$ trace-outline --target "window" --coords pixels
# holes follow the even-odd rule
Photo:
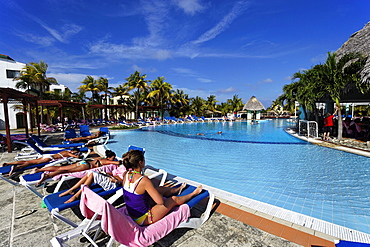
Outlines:
[[[15,78],[20,76],[20,71],[18,70],[6,70],[7,78]]]

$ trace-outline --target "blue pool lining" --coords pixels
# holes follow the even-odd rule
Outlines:
[[[141,129],[137,129],[141,131],[155,132],[172,136],[201,140],[216,141],[227,142],[246,143],[265,144],[275,144],[294,145],[311,145],[311,143],[307,142],[298,143],[296,142],[273,142],[257,141],[253,141],[233,140],[223,139],[213,138],[209,138],[202,136],[196,136],[186,135],[170,131],[160,130],[152,130],[140,128]]]

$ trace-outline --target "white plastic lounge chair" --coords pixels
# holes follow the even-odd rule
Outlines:
[[[36,145],[35,141],[32,140],[32,138],[29,138],[26,142],[34,151],[35,153],[32,152],[28,155],[20,155],[15,157],[15,160],[28,159],[36,159],[40,157],[44,154],[55,154],[65,150],[71,150],[75,147],[65,148],[61,148],[57,149],[53,148],[54,149],[45,150],[41,148]],[[92,151],[86,147],[81,147],[83,148],[79,148],[81,152],[86,152],[83,159]]]
[[[34,169],[35,168],[39,168],[47,166],[50,166],[66,162],[70,161],[66,158],[58,160],[57,160],[53,162],[37,164],[22,168],[18,169],[17,172],[22,172],[26,170]],[[3,166],[5,167],[0,167],[0,178],[8,182],[13,185],[17,185],[21,183],[19,183],[14,181],[10,179],[11,178],[7,176],[11,170],[12,166]],[[67,157],[70,158],[72,157]]]
[[[56,149],[67,148],[81,147],[84,147],[85,145],[85,143],[80,143],[62,144],[52,145],[48,145],[37,136],[35,135],[31,135],[32,140],[42,149],[45,150],[51,149],[50,150]]]
[[[79,200],[66,204],[63,203],[72,196],[71,195],[67,195],[63,197],[59,197],[59,195],[63,191],[57,192],[44,197],[43,200],[46,205],[52,216],[74,227],[78,227],[78,224],[70,220],[64,216],[59,213],[68,208],[78,205]],[[167,172],[161,169],[157,170],[149,166],[146,166],[144,173],[150,179],[156,178],[161,176],[161,181],[160,179],[159,186],[164,185],[167,177]],[[109,195],[115,193],[119,188],[108,191],[104,191],[101,187],[96,185],[93,189],[95,191],[100,195],[104,196],[105,195]],[[128,148],[128,151],[133,149],[134,150],[139,150],[145,153],[145,149],[140,147],[130,145]]]
[[[37,185],[40,180],[42,176],[43,172],[38,172],[36,173],[32,173],[21,176],[20,175],[20,180],[19,184],[24,186],[36,195],[41,198],[45,197],[38,191],[38,187]],[[66,174],[61,174],[59,175],[60,179],[58,183],[54,189],[54,193],[58,192],[65,181],[66,181],[77,178],[73,174],[69,175],[70,173]],[[69,164],[74,163],[75,163],[82,160],[80,159],[76,159],[72,157],[68,157],[64,159],[64,161],[48,163],[43,167],[46,167],[56,165],[64,162],[68,162]],[[49,182],[53,181],[53,178],[49,178],[44,181],[45,182]],[[95,169],[90,169],[92,170],[96,170],[99,168],[93,168]],[[76,172],[79,173],[81,172]]]

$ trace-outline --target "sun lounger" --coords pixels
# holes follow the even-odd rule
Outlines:
[[[76,133],[75,129],[66,129],[64,135],[64,139],[69,139],[78,137],[77,133]]]
[[[69,148],[80,147],[84,147],[85,143],[80,143],[62,144],[52,145],[48,145],[44,142],[37,136],[35,135],[31,135],[32,140],[42,149],[46,150],[47,149],[52,149]]]
[[[29,138],[26,142],[34,151],[35,152],[32,152],[28,155],[20,155],[15,157],[15,160],[24,159],[36,159],[40,157],[44,154],[55,154],[65,150],[71,150],[75,147],[65,148],[55,149],[45,150],[37,146],[34,140],[31,139],[33,138]],[[88,156],[88,154],[92,151],[86,147],[81,147],[83,148],[79,148],[81,152],[87,152],[83,155],[84,157],[83,159]]]
[[[107,135],[109,136],[110,139],[110,132],[108,128],[109,127],[100,127],[99,131],[103,132]]]
[[[17,168],[17,172],[23,172],[23,171],[32,169],[37,168],[41,168],[41,167],[54,165],[66,162],[68,162],[68,159],[66,158],[58,160],[57,160],[53,162],[37,164],[22,168],[18,169]],[[13,185],[17,185],[20,183],[16,182],[15,182],[8,177],[8,175],[11,170],[12,166],[3,166],[5,167],[0,167],[0,178],[8,182]]]
[[[112,237],[107,246],[112,246],[114,240],[126,246],[149,246],[167,235],[176,228],[199,228],[209,217],[214,200],[213,196],[210,192],[203,190],[202,193],[195,197],[186,204],[177,207],[162,219],[148,226],[140,226],[136,224],[128,214],[125,207],[117,209],[110,204],[117,198],[118,193],[113,197],[106,201],[87,187],[83,185],[80,206],[81,212],[88,220],[85,219],[82,224],[75,229],[55,237],[51,240],[52,246],[69,246],[64,242],[81,235],[85,236],[93,246],[97,246],[95,239],[97,232],[92,239],[88,234],[91,229],[97,229],[100,224],[101,229]],[[206,210],[202,219],[199,218],[194,220],[198,223],[193,223],[189,209],[207,197],[209,198]],[[192,186],[188,186],[186,190],[182,192],[183,195],[189,193],[196,188]],[[96,221],[97,217],[101,217],[101,221]]]
[[[81,125],[79,126],[80,132],[80,136],[83,137],[90,136],[92,135],[89,130],[89,126],[87,125]]]
[[[60,174],[52,178],[46,179],[45,182],[50,182],[54,181],[59,180],[59,181],[55,187],[53,193],[57,193],[60,189],[64,182],[73,179],[77,178],[81,178],[86,175],[89,171],[103,171],[107,173],[111,173],[113,169],[115,169],[118,167],[115,165],[104,165],[104,166],[87,170],[78,172],[74,172],[70,173]],[[37,189],[37,185],[42,176],[43,172],[36,172],[38,173],[28,174],[24,175],[20,177],[20,182],[18,183],[24,186],[36,195],[41,198],[45,197],[40,193],[39,193]],[[77,160],[72,160],[68,163],[72,163],[77,162]]]
[[[67,195],[63,197],[59,197],[59,194],[64,191],[59,191],[61,192],[54,193],[46,196],[42,199],[50,212],[52,216],[74,227],[78,227],[78,224],[70,220],[64,216],[59,213],[68,208],[74,207],[79,204],[79,200],[69,203],[63,203],[73,195]],[[101,196],[113,195],[116,191],[123,187],[119,187],[108,191],[104,191],[100,186],[96,185],[91,185],[93,191]],[[159,186],[162,186],[167,176],[167,172],[160,170],[153,172],[148,178],[152,179],[159,176],[163,176]]]
[[[79,225],[60,214],[60,212],[68,208],[78,205],[78,200],[67,204],[64,204],[65,201],[69,199],[72,195],[67,195],[61,198],[59,195],[63,191],[54,193],[44,197],[43,200],[45,204],[50,212],[52,216],[74,227],[76,227]],[[147,165],[145,168],[144,174],[148,176],[149,180],[158,177],[162,177],[159,183],[159,187],[163,185],[167,177],[167,172],[161,169],[157,170]],[[98,187],[94,187],[94,190],[101,195],[110,195],[116,192],[117,188],[109,191],[104,191],[101,187],[96,185]],[[128,151],[133,149],[134,150],[139,150],[145,153],[145,149],[140,147],[130,145],[128,148]]]

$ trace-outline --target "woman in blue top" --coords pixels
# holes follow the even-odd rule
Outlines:
[[[161,219],[175,206],[183,204],[189,200],[194,196],[198,195],[202,190],[202,186],[198,186],[192,193],[182,196],[173,196],[174,194],[178,194],[187,184],[183,184],[177,188],[162,187],[155,188],[151,180],[141,174],[142,170],[145,165],[145,160],[143,152],[138,150],[131,150],[123,155],[123,164],[127,170],[123,175],[123,184],[124,198],[127,210],[129,214],[138,225],[149,225]],[[163,199],[163,197],[168,197],[167,199]]]

